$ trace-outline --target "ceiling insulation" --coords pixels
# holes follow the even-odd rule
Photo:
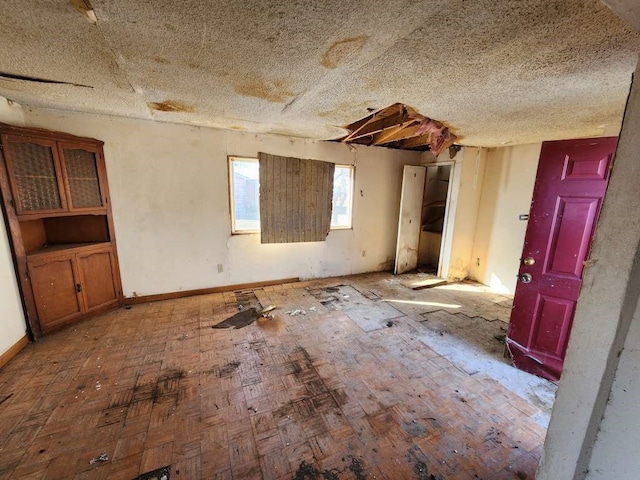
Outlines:
[[[382,146],[390,148],[413,150],[431,150],[436,157],[445,149],[450,147],[457,140],[457,136],[452,133],[449,127],[440,122],[421,115],[414,108],[397,103],[373,113],[345,127],[350,133],[340,140],[345,143],[355,143],[373,146]]]
[[[8,47],[0,50],[0,71],[14,78],[0,77],[0,95],[23,105],[233,129],[251,132],[266,132],[320,139],[337,139],[349,134],[342,126],[395,102],[410,105],[429,118],[443,119],[455,126],[459,144],[493,146],[614,133],[620,124],[632,74],[640,49],[640,35],[598,0],[465,1],[461,0],[317,0],[174,1],[88,0],[3,0],[0,4],[0,43]],[[42,83],[36,79],[51,79],[57,83]]]

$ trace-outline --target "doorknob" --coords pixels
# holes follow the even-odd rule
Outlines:
[[[532,279],[532,275],[528,273],[523,273],[525,274],[521,274],[519,278],[520,278],[521,282],[526,284],[531,283]]]
[[[535,259],[532,257],[528,257],[524,259],[523,262],[524,265],[530,266],[535,264]]]

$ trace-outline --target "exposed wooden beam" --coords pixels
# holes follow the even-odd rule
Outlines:
[[[407,139],[401,142],[400,148],[407,149],[417,148],[427,146],[429,146],[432,152],[436,155],[453,144],[457,138],[456,136],[450,133],[448,129],[445,129],[442,134],[437,136],[432,132],[428,132],[420,136]]]
[[[395,104],[391,106],[372,114],[368,120],[358,128],[344,138],[342,142],[348,142],[352,140],[377,133],[385,128],[390,127],[402,121],[402,119],[406,112],[404,105],[400,104]],[[350,130],[350,125],[346,127]]]
[[[425,146],[430,146],[432,139],[433,135],[430,131],[424,134],[419,136],[415,136],[407,139],[401,142],[400,148],[415,148]]]
[[[374,135],[372,141],[372,145],[382,145],[393,142],[410,138],[415,135],[421,123],[419,119],[410,119],[410,120],[400,125],[388,128]]]

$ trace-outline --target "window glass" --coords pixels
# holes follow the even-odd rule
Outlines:
[[[352,210],[353,176],[354,170],[352,166],[346,165],[336,165],[334,174],[333,197],[331,224],[331,229],[351,228]]]
[[[233,157],[230,157],[229,167],[230,169],[230,180],[232,196],[231,200],[232,210],[232,229],[233,233],[252,233],[260,231],[259,179],[259,163],[257,159]]]

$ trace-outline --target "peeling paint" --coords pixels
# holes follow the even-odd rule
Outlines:
[[[184,104],[176,101],[171,100],[167,100],[159,103],[157,102],[148,102],[147,104],[150,109],[158,111],[167,112],[191,112],[194,110],[194,106]]]
[[[289,98],[295,96],[288,83],[283,80],[269,80],[259,77],[255,77],[236,83],[233,90],[242,95],[264,99],[276,103],[284,103]]]
[[[341,64],[357,55],[366,43],[369,37],[366,35],[360,35],[362,36],[346,38],[342,40],[334,42],[329,48],[323,56],[321,61],[321,65],[330,69],[335,69]]]

